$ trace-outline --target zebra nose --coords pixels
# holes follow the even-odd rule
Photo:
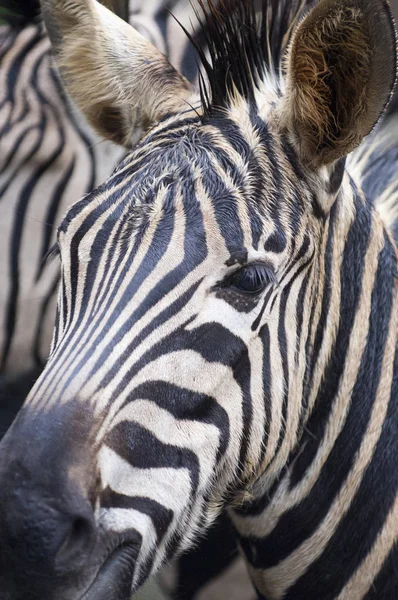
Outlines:
[[[63,422],[61,427],[58,420],[51,419],[47,414],[35,414],[22,410],[0,446],[0,573],[8,567],[14,572],[26,572],[38,574],[44,582],[64,576],[79,577],[79,573],[94,560],[96,546],[99,534],[94,515],[93,494],[96,485],[91,451],[78,423],[69,416],[71,422]],[[36,435],[38,430],[42,432],[41,436]]]
[[[3,560],[10,561],[10,568],[15,569],[11,564],[27,572],[41,574],[47,578],[78,574],[85,566],[93,554],[98,539],[93,510],[85,498],[80,498],[76,495],[64,493],[62,499],[44,490],[29,487],[10,490],[4,499],[0,521],[0,554],[3,549]],[[8,548],[12,548],[12,553],[4,552]]]
[[[9,529],[12,533],[11,537],[13,542],[12,546],[19,550],[18,560],[36,571],[56,576],[71,573],[75,573],[82,569],[92,553],[96,542],[96,532],[93,515],[85,511],[73,511],[66,512],[64,506],[62,511],[47,509],[43,503],[37,510],[25,510],[24,516],[18,515],[16,522],[9,522]]]
[[[96,533],[93,515],[74,514],[67,517],[63,516],[63,522],[58,534],[55,545],[55,567],[56,571],[66,572],[73,571],[80,569],[89,557],[96,543]]]

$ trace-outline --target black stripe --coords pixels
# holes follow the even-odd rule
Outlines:
[[[3,162],[0,169],[0,174],[3,175],[9,168],[15,156],[20,149],[22,144],[24,143],[25,138],[27,138],[31,132],[34,132],[37,128],[37,124],[32,125],[22,130],[13,143],[12,148],[9,149],[6,160],[4,156],[2,158]],[[14,177],[18,170],[19,169],[15,169],[4,185],[2,186],[1,190],[0,201],[5,195],[5,193],[13,181],[13,176]],[[0,131],[0,139],[9,133],[3,129],[3,131]],[[14,124],[9,123],[10,130]]]
[[[104,442],[109,447],[133,467],[144,470],[151,469],[177,469],[189,470],[192,489],[191,491],[192,495],[196,494],[199,482],[200,464],[198,459],[195,453],[185,448],[161,442],[153,433],[136,423],[124,421],[115,426],[105,437]]]
[[[213,169],[208,169],[205,178],[203,178],[203,186],[212,202],[217,223],[225,242],[227,248],[230,254],[244,247],[244,238],[241,224],[238,212],[238,201],[232,192],[227,189],[220,177]]]
[[[219,430],[220,440],[217,456],[217,463],[226,452],[229,440],[230,430],[228,414],[213,398],[200,393],[196,393],[188,389],[182,388],[160,380],[152,380],[136,387],[119,409],[121,411],[128,405],[132,403],[136,400],[149,400],[161,408],[167,411],[174,416],[178,420],[204,423],[216,426]]]
[[[260,460],[262,461],[267,453],[268,441],[272,418],[271,403],[271,387],[272,383],[271,362],[271,352],[270,333],[268,324],[265,324],[260,331],[260,336],[263,346],[263,365],[262,369],[263,379],[263,391],[265,414],[265,418],[262,451]]]
[[[147,515],[151,518],[157,534],[157,543],[160,543],[167,531],[173,519],[173,511],[166,508],[156,501],[148,497],[128,496],[116,492],[107,486],[100,494],[100,502],[101,508],[109,509],[114,508],[135,510]]]
[[[301,330],[303,326],[304,310],[304,302],[308,288],[311,273],[309,271],[303,279],[297,299],[296,308],[296,319],[297,323],[296,327],[297,335],[297,342],[295,354],[295,364],[297,365],[300,357],[301,341],[302,334],[307,336],[309,332]],[[305,307],[306,311],[309,307]]]
[[[55,222],[58,210],[62,202],[64,193],[74,171],[76,163],[76,156],[73,156],[64,174],[59,182],[56,186],[50,198],[46,213],[45,220],[43,224],[42,242],[39,263],[35,278],[36,283],[38,282],[43,272],[45,265],[45,258],[50,248],[54,233],[55,227]],[[65,142],[65,138],[63,136],[63,142]]]
[[[242,413],[243,425],[240,449],[239,464],[240,469],[244,470],[247,465],[247,456],[251,439],[251,431],[253,415],[253,406],[251,392],[251,364],[247,348],[245,348],[240,355],[239,360],[233,364],[233,374],[234,378],[240,387],[242,396]]]
[[[84,193],[89,193],[94,189],[97,176],[97,161],[94,148],[93,137],[90,137],[85,131],[80,124],[79,119],[76,115],[76,110],[74,106],[72,106],[60,80],[56,69],[52,68],[50,72],[53,83],[57,90],[62,103],[62,107],[65,112],[67,122],[71,125],[82,142],[82,146],[86,149],[89,156],[89,163],[90,165],[88,181]]]

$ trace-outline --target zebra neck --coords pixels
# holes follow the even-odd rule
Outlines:
[[[302,598],[309,600],[363,597],[352,592],[355,587],[371,580],[363,575],[371,564],[377,575],[392,548],[398,533],[398,476],[396,467],[398,449],[391,446],[391,440],[398,437],[398,361],[397,357],[398,299],[397,261],[396,250],[377,216],[361,199],[342,241],[338,219],[330,224],[328,244],[330,255],[326,256],[322,308],[313,339],[316,359],[308,374],[308,413],[302,435],[279,476],[271,485],[267,472],[257,481],[253,498],[239,509],[232,510],[231,514],[254,583],[261,597],[271,600]],[[380,550],[380,534],[388,540]],[[330,564],[336,565],[335,572],[330,572]]]

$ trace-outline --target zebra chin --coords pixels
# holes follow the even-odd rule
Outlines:
[[[137,557],[140,546],[139,542],[130,541],[117,547],[105,560],[99,569],[94,579],[82,596],[72,596],[71,600],[111,600],[130,600],[131,594],[133,590],[133,581]]]
[[[1,600],[63,600],[130,600],[133,589],[133,581],[137,557],[140,547],[139,541],[130,541],[118,546],[104,559],[100,567],[88,566],[81,571],[66,575],[58,573],[52,577],[35,577],[33,573],[26,571],[26,565],[19,565],[15,564],[13,570],[4,570],[0,578]],[[93,558],[91,562],[96,562]]]

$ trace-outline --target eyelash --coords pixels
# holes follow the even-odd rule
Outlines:
[[[236,271],[227,281],[227,286],[235,289],[242,293],[253,295],[259,294],[263,291],[271,284],[275,282],[275,276],[267,265],[260,263],[252,263]]]

